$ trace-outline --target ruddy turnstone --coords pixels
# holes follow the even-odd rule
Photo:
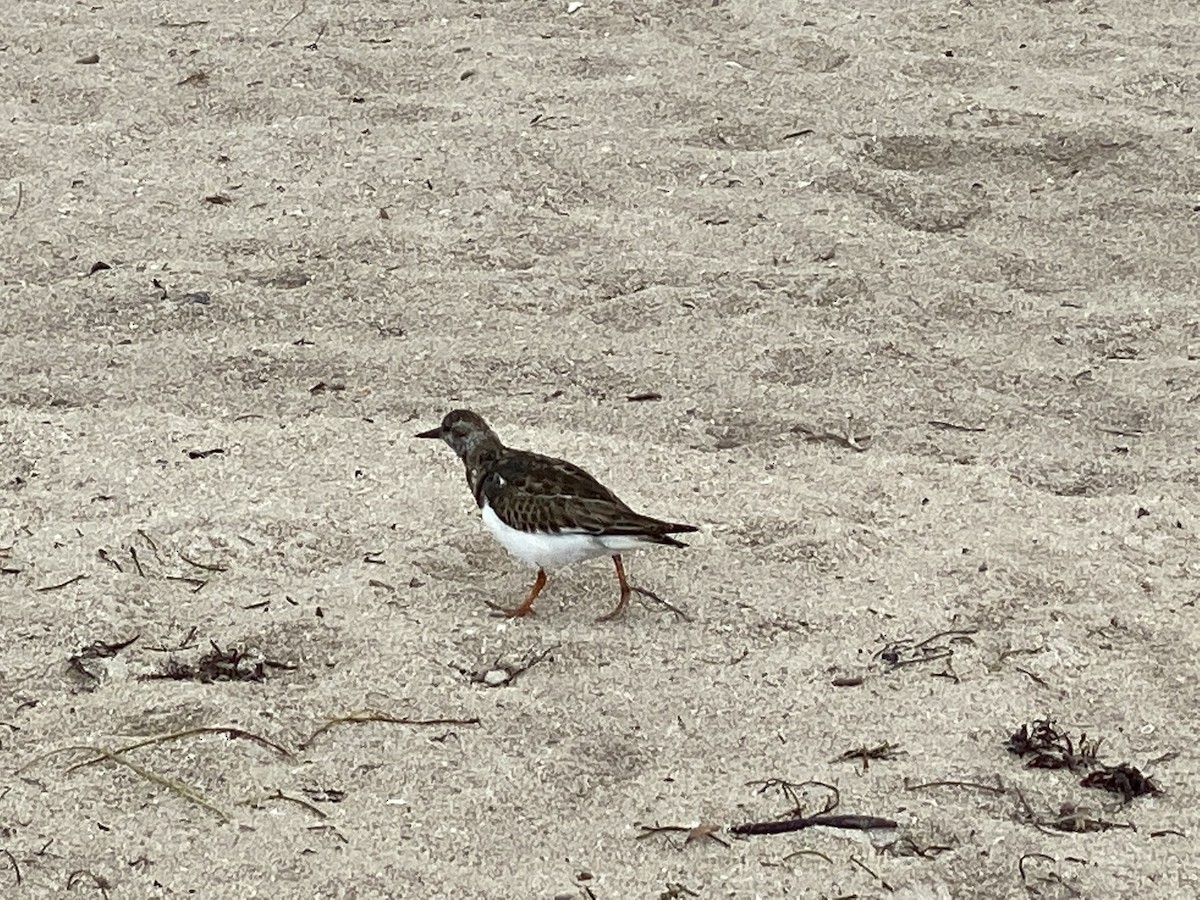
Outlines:
[[[620,589],[618,606],[597,621],[613,620],[623,614],[633,590],[654,598],[648,590],[629,586],[620,553],[648,544],[687,546],[669,535],[697,531],[695,526],[664,521],[637,513],[591,475],[568,461],[506,447],[482,418],[471,410],[450,410],[438,427],[415,435],[419,438],[440,439],[450,446],[465,464],[466,477],[486,527],[513,556],[537,568],[536,579],[524,600],[514,608],[495,607],[507,617],[527,616],[546,582],[546,569],[607,555],[613,559]]]

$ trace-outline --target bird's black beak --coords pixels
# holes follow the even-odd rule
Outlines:
[[[427,439],[441,439],[442,436],[440,426],[427,431],[415,434],[413,437]]]

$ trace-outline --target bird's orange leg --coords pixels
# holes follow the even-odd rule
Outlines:
[[[612,621],[622,617],[629,601],[631,589],[626,578],[622,560],[620,554],[614,554],[612,557],[620,587],[620,598],[617,606],[610,612],[597,618],[598,622]]]
[[[620,599],[618,605],[609,613],[597,618],[596,622],[606,622],[621,618],[625,613],[631,594],[635,592],[661,605],[683,621],[691,621],[686,613],[680,609],[664,600],[655,593],[645,588],[630,585],[627,580],[620,554],[615,554],[612,558],[614,562],[620,588]]]
[[[502,616],[508,618],[517,618],[533,614],[532,605],[546,584],[547,578],[545,571],[539,567],[535,581],[525,599],[517,606],[513,608],[500,607],[494,604],[489,604]]]

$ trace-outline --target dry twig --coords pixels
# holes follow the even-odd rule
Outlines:
[[[312,745],[316,738],[338,725],[345,724],[359,724],[373,722],[414,726],[455,725],[467,726],[480,724],[479,717],[461,718],[447,718],[417,719],[406,717],[398,717],[375,709],[364,709],[351,712],[345,715],[331,718],[300,744],[300,749],[306,749]]]
[[[62,753],[84,751],[96,755],[101,759],[112,761],[127,768],[147,781],[157,785],[211,812],[226,822],[233,820],[230,815],[203,795],[199,790],[187,784],[152,771],[126,758],[122,754],[105,747],[89,745],[74,745],[48,752],[30,761],[16,771],[21,772],[51,757]]]

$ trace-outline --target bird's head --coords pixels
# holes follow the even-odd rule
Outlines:
[[[502,446],[499,439],[482,417],[470,410],[456,409],[447,413],[438,427],[416,434],[415,438],[440,439],[452,448],[461,459],[465,460],[482,450],[496,448]]]

